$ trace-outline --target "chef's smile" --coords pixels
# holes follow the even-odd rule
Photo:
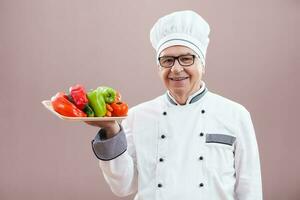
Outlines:
[[[170,84],[174,87],[182,87],[186,85],[187,84],[188,84],[189,77],[169,77]]]
[[[177,82],[185,80],[189,78],[190,77],[172,77],[174,78],[170,77],[169,79],[173,81],[176,81]]]

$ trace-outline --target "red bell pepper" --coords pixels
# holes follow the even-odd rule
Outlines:
[[[82,111],[69,101],[67,95],[63,92],[58,92],[56,95],[51,98],[51,103],[53,107],[54,110],[60,114],[69,117],[87,117],[87,114]]]
[[[88,105],[88,100],[86,94],[86,92],[83,86],[79,84],[76,85],[69,88],[70,97],[71,95],[72,99],[73,100],[75,105],[81,110],[83,110],[85,107],[87,103]]]

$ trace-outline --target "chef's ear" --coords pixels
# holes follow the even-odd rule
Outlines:
[[[158,62],[157,66],[160,72],[162,69],[162,68],[160,64]]]
[[[199,62],[198,67],[199,67],[199,71],[203,72],[202,73],[203,76],[205,73],[205,68],[206,68],[204,64],[201,62]]]
[[[203,65],[201,66],[202,68],[202,73],[204,76],[205,73],[205,69],[207,68]]]

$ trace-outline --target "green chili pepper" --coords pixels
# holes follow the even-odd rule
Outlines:
[[[105,116],[106,112],[106,104],[103,96],[100,90],[98,89],[94,90],[93,90],[87,93],[87,97],[89,101],[89,105],[91,106],[94,111],[94,115],[97,117],[101,117]]]
[[[83,110],[87,115],[89,117],[94,117],[94,114],[95,116],[93,109],[88,105],[90,104],[86,104]]]

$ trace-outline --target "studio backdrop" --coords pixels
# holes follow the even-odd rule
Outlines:
[[[90,89],[104,84],[118,89],[130,107],[154,98],[164,93],[165,89],[159,77],[155,57],[149,38],[150,29],[158,18],[173,11],[188,9],[194,10],[206,19],[211,26],[210,43],[207,51],[206,72],[203,78],[209,90],[240,103],[246,107],[251,114],[259,147],[262,171],[264,200],[296,200],[300,199],[299,121],[299,88],[300,46],[299,42],[300,28],[300,4],[298,0],[206,1],[202,0],[162,1],[118,1],[42,0],[0,0],[0,109],[1,113],[0,128],[0,200],[68,200],[97,199],[114,200],[121,199],[132,200],[133,196],[122,198],[114,196],[105,181],[91,148],[91,141],[99,129],[80,122],[63,121],[42,107],[41,100],[50,99],[57,91],[65,91],[72,85],[79,83]]]

